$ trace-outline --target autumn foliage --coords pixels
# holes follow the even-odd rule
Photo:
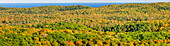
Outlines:
[[[104,6],[96,8],[85,6],[78,5],[68,6],[47,6],[43,7],[23,8],[8,8],[0,7],[0,45],[5,46],[13,46],[11,45],[20,46],[170,46],[170,3],[168,2],[161,2],[159,3],[150,3],[146,4],[132,3],[122,4],[120,5],[116,4]]]

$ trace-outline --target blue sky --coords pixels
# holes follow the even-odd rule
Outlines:
[[[0,0],[0,3],[114,3],[127,2],[133,3],[133,2],[137,3],[138,2],[170,2],[170,0]]]

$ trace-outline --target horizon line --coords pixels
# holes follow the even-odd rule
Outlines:
[[[159,2],[0,2],[1,3],[161,3]]]

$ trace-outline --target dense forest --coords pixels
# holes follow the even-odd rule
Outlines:
[[[46,6],[42,7],[22,8],[10,8],[0,7],[0,46],[170,46],[170,3],[168,2],[161,2],[159,3],[149,3],[145,4],[141,3],[136,3],[118,4],[108,5],[100,7],[95,8],[86,6],[79,5],[67,6]]]

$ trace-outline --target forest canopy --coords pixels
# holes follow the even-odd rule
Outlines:
[[[159,3],[147,3],[149,4],[137,3],[117,4],[108,5],[100,7],[95,8],[86,6],[79,5],[67,6],[46,6],[42,7],[22,8],[10,8],[0,7],[0,45],[5,46],[9,46],[13,45],[20,46],[42,46],[40,45],[49,46],[100,46],[150,46],[170,46],[170,3],[168,2],[161,2]]]

